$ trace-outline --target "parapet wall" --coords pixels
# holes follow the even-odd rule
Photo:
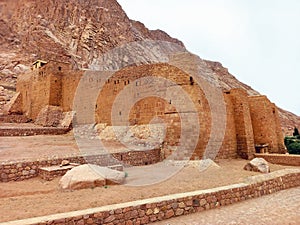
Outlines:
[[[259,175],[254,177],[245,183],[238,184],[217,188],[177,194],[125,203],[65,213],[16,221],[6,222],[5,225],[14,225],[18,224],[29,225],[54,224],[100,224],[104,225],[121,224],[147,224],[152,222],[159,221],[179,216],[221,207],[227,205],[273,193],[286,189],[300,186],[300,169],[291,170],[287,169],[282,171],[277,171],[267,175]]]
[[[148,165],[160,162],[160,149],[154,149],[152,150],[142,151],[126,152],[122,152],[110,154],[104,154],[85,156],[72,156],[61,158],[51,159],[47,159],[36,161],[30,161],[8,162],[2,162],[0,165],[0,182],[19,181],[32,178],[38,176],[40,166],[41,167],[60,165],[63,159],[68,160],[72,163],[84,164],[87,163],[94,164],[102,166],[111,166],[117,164],[118,161],[114,160],[116,159],[128,165],[137,166]]]

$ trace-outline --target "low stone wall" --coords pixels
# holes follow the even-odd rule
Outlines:
[[[255,154],[255,157],[257,157],[263,158],[267,161],[274,164],[288,165],[291,166],[300,166],[300,155],[296,155],[282,154]]]
[[[183,193],[131,202],[78,211],[52,215],[16,221],[6,222],[0,225],[14,225],[18,224],[29,225],[68,224],[100,224],[104,225],[123,224],[127,225],[140,224],[146,224],[157,221],[164,220],[169,218],[193,213],[211,209],[262,196],[293,187],[300,186],[300,169],[285,169],[287,170],[278,171],[265,175],[260,175],[253,177],[244,183],[206,190]]]
[[[73,163],[83,164],[87,163],[94,164],[102,166],[111,166],[122,163],[134,166],[148,165],[160,162],[160,149],[154,149],[152,150],[142,151],[138,151],[122,152],[110,154],[101,154],[85,156],[71,156],[62,158],[50,159],[44,159],[36,161],[30,161],[8,162],[2,162],[0,165],[0,182],[19,181],[32,178],[38,176],[40,166],[41,167],[60,165],[63,160],[67,160]]]
[[[17,115],[11,114],[13,115],[0,115],[0,122],[3,123],[26,123],[30,121],[31,120],[26,117],[27,116],[21,115]]]
[[[0,136],[24,136],[43,135],[60,135],[65,134],[71,130],[68,128],[60,128],[52,127],[42,128],[44,127],[38,128],[10,128],[0,127]]]

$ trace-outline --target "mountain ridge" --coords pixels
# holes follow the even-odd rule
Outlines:
[[[115,48],[127,43],[149,39],[171,42],[184,48],[184,44],[181,41],[171,37],[163,31],[159,30],[149,30],[143,23],[130,19],[116,0],[67,0],[63,1],[57,0],[0,0],[0,84],[14,86],[18,75],[23,73],[30,68],[30,64],[37,59],[54,60],[71,63],[74,69],[87,69],[103,54]],[[239,81],[224,68],[221,63],[208,60],[204,60],[209,68],[215,73],[218,80],[224,90],[232,88],[244,88],[251,96],[260,94],[247,85]],[[295,126],[300,127],[300,117],[284,110],[280,109],[280,115],[283,131],[288,134]],[[8,92],[5,102],[11,97],[12,93]]]

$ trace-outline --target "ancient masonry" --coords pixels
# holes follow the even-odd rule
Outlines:
[[[194,159],[202,158],[211,135],[212,113],[210,109],[206,94],[190,75],[171,65],[162,63],[156,64],[127,67],[115,73],[109,79],[105,80],[100,76],[96,76],[91,72],[71,70],[68,64],[51,61],[47,63],[43,61],[37,61],[31,71],[19,77],[17,84],[17,95],[7,108],[7,114],[22,114],[35,121],[41,111],[47,106],[57,106],[64,112],[72,111],[74,97],[81,78],[84,79],[84,96],[82,96],[82,105],[93,91],[93,87],[103,83],[101,90],[95,101],[95,105],[89,106],[89,111],[92,106],[93,115],[96,122],[112,125],[111,117],[113,104],[117,97],[127,86],[131,85],[134,96],[138,96],[141,89],[146,88],[146,84],[138,80],[144,77],[160,77],[168,80],[181,87],[188,95],[195,107],[196,112],[184,112],[188,113],[197,113],[200,126],[200,132],[197,145],[192,157]],[[240,157],[248,159],[261,150],[271,153],[286,153],[279,120],[277,107],[264,96],[249,96],[243,89],[231,89],[223,93],[226,109],[226,129],[223,137],[213,141],[221,143],[221,148],[216,158],[231,158]],[[131,108],[129,115],[129,125],[149,124],[155,115],[167,123],[164,154],[166,156],[171,153],[171,148],[179,143],[181,134],[181,120],[178,112],[173,104],[175,96],[168,99],[163,99],[156,96],[148,96],[134,103]],[[169,87],[162,87],[162,91],[166,92]],[[120,115],[125,112],[119,111]]]

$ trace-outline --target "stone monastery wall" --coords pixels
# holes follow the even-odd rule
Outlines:
[[[74,96],[79,93],[79,100],[75,104],[82,105],[84,118],[76,118],[85,122],[105,123],[109,125],[124,125],[125,122],[117,116],[115,121],[112,121],[112,109],[115,101],[119,96],[123,97],[123,104],[130,107],[127,125],[133,125],[148,124],[155,117],[162,119],[167,125],[165,143],[167,147],[164,153],[167,157],[171,152],[170,147],[178,145],[180,141],[182,125],[180,113],[190,116],[196,114],[198,116],[200,131],[196,148],[192,156],[193,159],[202,158],[211,135],[212,123],[212,115],[206,95],[199,85],[186,73],[174,66],[162,63],[157,64],[127,67],[117,72],[107,80],[95,72],[69,70],[68,65],[52,62],[20,77],[17,84],[17,89],[22,100],[21,111],[28,117],[35,120],[41,109],[47,105],[59,106],[65,111],[72,111]],[[264,96],[249,96],[243,89],[232,89],[223,93],[224,100],[226,107],[226,128],[224,137],[213,141],[222,145],[217,158],[232,158],[237,157],[252,158],[255,153],[255,146],[267,144],[270,153],[286,153],[283,141],[283,135],[280,127],[277,107]],[[153,82],[150,78],[165,79],[172,82],[176,86],[180,87],[187,95],[194,105],[195,110],[190,111],[184,106],[186,102],[178,102],[183,106],[179,111],[173,103],[177,101],[178,95],[169,95],[168,91],[174,87],[167,85],[156,85],[154,93],[146,82]],[[126,113],[121,106],[116,108],[120,118],[124,118]],[[187,131],[193,134],[193,124],[188,125],[192,128]],[[124,97],[124,92],[128,89],[130,94]],[[166,98],[162,98],[157,93],[163,93]],[[96,104],[91,105],[88,100]],[[103,85],[99,93],[101,83]],[[84,81],[80,82],[81,77]],[[79,90],[76,88],[81,85]]]

